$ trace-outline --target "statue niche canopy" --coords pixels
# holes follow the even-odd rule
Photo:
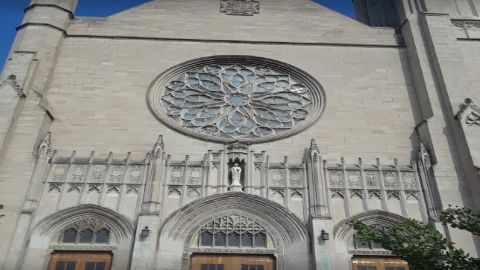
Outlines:
[[[268,141],[292,135],[306,128],[319,118],[324,109],[325,95],[321,86],[314,78],[301,70],[285,63],[269,59],[249,56],[214,56],[189,61],[176,66],[161,74],[151,86],[148,97],[149,105],[156,116],[163,122],[173,128],[188,135],[207,140],[221,142],[233,142],[254,143]]]

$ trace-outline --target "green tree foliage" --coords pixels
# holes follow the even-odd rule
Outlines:
[[[367,225],[360,221],[355,221],[351,222],[359,237],[364,240],[379,243],[386,249],[392,252],[392,254],[408,262],[413,270],[480,270],[480,259],[472,257],[461,249],[456,248],[454,243],[448,241],[443,235],[430,225],[424,224],[412,219],[408,219],[391,227],[386,229]],[[479,235],[480,229],[480,213],[474,210],[462,208],[450,208],[443,212],[441,220],[445,225],[469,231],[476,235]]]
[[[451,207],[442,212],[441,220],[444,225],[450,225],[451,227],[469,231],[473,234],[480,236],[480,213],[479,211],[466,208],[461,208],[457,207],[453,208]]]

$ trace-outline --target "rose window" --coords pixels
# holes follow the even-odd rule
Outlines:
[[[197,63],[187,63],[186,67],[169,72],[168,76],[157,81],[150,93],[150,103],[153,110],[163,121],[177,129],[189,134],[211,140],[229,142],[233,141],[254,142],[269,140],[283,136],[287,136],[299,131],[299,128],[308,126],[320,115],[324,101],[323,91],[319,85],[314,79],[295,68],[279,62],[262,58],[228,57],[214,57],[196,60]]]

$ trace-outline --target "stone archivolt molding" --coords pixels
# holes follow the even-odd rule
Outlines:
[[[194,234],[197,234],[202,227],[211,220],[226,214],[236,214],[244,216],[256,221],[264,227],[271,235],[274,240],[276,247],[281,246],[286,246],[302,242],[307,241],[308,237],[308,232],[305,226],[301,220],[282,206],[261,197],[240,192],[229,192],[221,194],[213,195],[193,202],[180,209],[171,215],[161,229],[161,237],[170,238],[176,240],[187,240],[188,244]]]
[[[193,60],[182,63],[169,69],[160,75],[151,85],[148,95],[149,106],[157,118],[171,127],[185,134],[206,140],[227,143],[232,143],[238,141],[244,143],[258,143],[283,138],[297,133],[313,124],[320,116],[324,109],[326,99],[324,91],[320,84],[314,78],[303,71],[288,64],[274,60],[251,56],[213,56]]]
[[[118,213],[110,209],[91,204],[83,205],[65,209],[49,216],[40,221],[35,227],[34,231],[36,231],[42,235],[46,235],[52,237],[71,224],[89,218],[97,220],[107,225],[116,239],[127,239],[131,238],[134,232],[134,225],[129,219]]]
[[[387,228],[406,220],[406,218],[392,213],[379,210],[373,210],[350,217],[343,220],[336,224],[333,231],[334,234],[334,238],[339,240],[345,243],[352,238],[355,232],[354,228],[348,223],[352,221],[356,220],[360,221],[367,225],[372,226],[377,226]],[[370,250],[365,252],[371,252]]]

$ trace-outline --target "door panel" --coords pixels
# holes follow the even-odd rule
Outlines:
[[[51,258],[47,269],[50,270],[110,270],[111,263],[112,259],[112,254],[103,252],[56,252],[51,255]]]
[[[275,258],[268,256],[261,256],[233,255],[211,254],[204,255],[193,255],[191,262],[191,270],[275,270]]]
[[[354,257],[352,260],[353,270],[408,270],[410,269],[407,262],[394,258],[387,258],[365,257]]]

